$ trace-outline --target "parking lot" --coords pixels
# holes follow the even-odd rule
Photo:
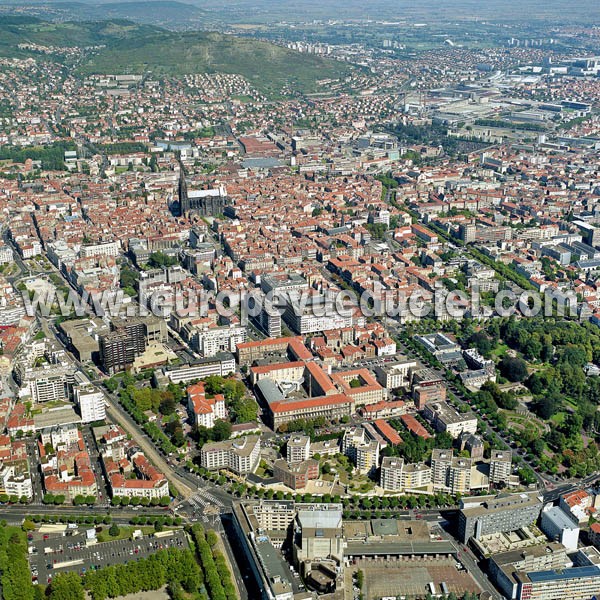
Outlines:
[[[438,592],[441,588],[441,582],[445,582],[449,592],[454,592],[460,596],[466,591],[478,593],[482,591],[468,572],[464,569],[458,570],[454,559],[429,557],[379,563],[363,560],[357,561],[356,568],[362,570],[364,574],[364,598],[372,598],[404,596],[408,599],[426,597],[429,582],[433,582]]]
[[[32,579],[42,584],[50,583],[55,573],[74,571],[83,574],[87,571],[115,564],[124,563],[146,557],[163,548],[187,548],[188,544],[186,536],[183,530],[175,530],[161,537],[147,536],[134,540],[118,540],[86,545],[86,531],[78,531],[73,535],[51,534],[47,535],[37,534],[28,543],[31,550],[29,560],[32,573]]]

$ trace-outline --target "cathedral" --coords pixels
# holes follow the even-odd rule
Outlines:
[[[228,201],[227,195],[224,186],[219,186],[218,188],[188,191],[185,169],[180,162],[180,170],[178,190],[180,214],[183,215],[194,213],[202,217],[217,216],[223,214],[224,209]]]

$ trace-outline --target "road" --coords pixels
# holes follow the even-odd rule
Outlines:
[[[93,506],[83,507],[70,506],[66,505],[61,506],[45,505],[39,507],[33,506],[16,505],[3,505],[1,509],[2,517],[8,521],[20,525],[23,520],[37,514],[48,516],[70,516],[74,517],[99,516],[103,517],[110,514],[113,521],[122,524],[127,524],[132,518],[142,516],[170,516],[169,511],[157,509],[153,507],[122,508]]]
[[[148,458],[161,472],[165,474],[171,483],[184,498],[191,496],[194,490],[187,482],[183,480],[167,462],[156,448],[154,444],[129,415],[116,401],[105,395],[107,402],[107,415],[111,421],[119,424],[136,442]],[[103,386],[96,382],[96,387],[104,392]]]

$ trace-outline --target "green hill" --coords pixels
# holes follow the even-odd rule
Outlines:
[[[83,68],[86,73],[141,73],[149,71],[158,76],[179,76],[183,74],[224,72],[243,75],[257,88],[266,91],[277,91],[287,84],[296,89],[308,92],[318,90],[318,80],[330,78],[336,79],[347,75],[352,70],[346,65],[311,55],[300,54],[284,48],[249,38],[240,38],[213,33],[170,33],[143,37],[133,41],[129,39],[91,58]]]
[[[87,46],[104,45],[103,49],[90,54],[79,68],[81,74],[106,73],[114,74],[133,73],[138,74],[149,73],[156,77],[169,76],[177,77],[185,74],[222,72],[243,75],[258,89],[268,94],[278,94],[286,85],[296,91],[309,93],[321,90],[320,80],[344,78],[355,70],[353,66],[313,55],[302,54],[259,40],[205,32],[174,32],[150,25],[135,24],[129,21],[117,20],[94,22],[74,22],[52,23],[30,18],[3,17],[0,21],[0,56],[21,56],[29,54],[17,48],[18,43],[33,43],[51,46]]]
[[[214,24],[214,17],[197,6],[175,0],[135,0],[120,2],[93,3],[75,2],[70,1],[21,3],[17,0],[15,4],[8,3],[4,0],[0,0],[0,14],[10,14],[14,15],[25,9],[27,15],[47,21],[55,22],[76,21],[80,22],[91,21],[102,21],[116,19],[127,19],[139,23],[158,25],[167,29],[182,30],[191,30],[208,29],[207,25]]]

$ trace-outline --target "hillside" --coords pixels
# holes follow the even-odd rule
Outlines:
[[[3,17],[0,21],[0,56],[24,56],[28,53],[17,48],[18,43],[33,43],[48,46],[106,46],[87,57],[79,68],[82,74],[103,73],[149,73],[155,76],[180,76],[185,74],[222,72],[243,75],[258,89],[268,94],[277,94],[286,86],[301,92],[320,91],[319,80],[344,78],[354,70],[352,66],[318,56],[302,54],[258,40],[204,32],[174,32],[150,25],[143,25],[121,20],[90,22],[76,22],[52,23],[31,18]]]
[[[84,23],[72,22],[52,23],[32,17],[22,17],[3,15],[0,21],[0,56],[22,55],[17,45],[27,43],[60,47],[80,47],[116,43],[124,40],[162,34],[164,30],[148,25],[141,25],[126,21],[109,21]]]
[[[116,19],[127,19],[139,23],[159,25],[168,29],[181,30],[206,29],[215,20],[205,11],[196,6],[175,0],[134,0],[122,2],[91,3],[75,2],[12,3],[0,0],[0,14],[24,14],[47,21],[55,22],[78,21],[90,21]]]
[[[175,33],[149,36],[135,40],[127,40],[91,58],[83,68],[85,73],[143,73],[149,71],[156,75],[179,75],[193,73],[210,73],[219,72],[240,74],[247,78],[257,89],[274,92],[286,85],[298,90],[308,92],[318,90],[318,80],[343,77],[351,71],[350,67],[337,62],[310,55],[301,54],[267,43],[248,38],[240,38],[213,33]]]

